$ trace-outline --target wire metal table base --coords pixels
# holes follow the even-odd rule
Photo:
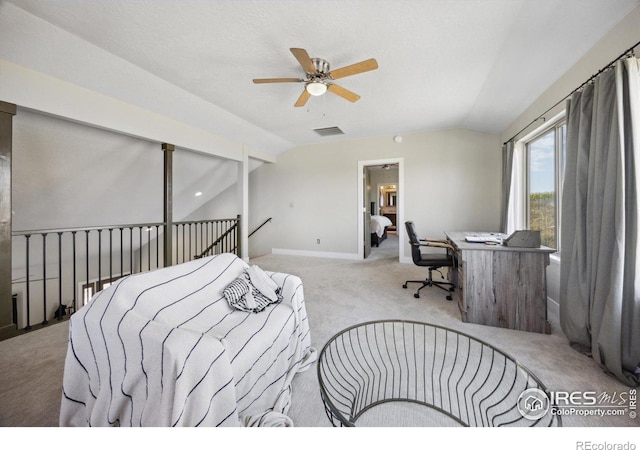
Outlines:
[[[410,402],[426,406],[448,417],[463,426],[562,426],[561,417],[554,414],[548,390],[531,372],[508,355],[486,343],[463,333],[427,323],[397,320],[387,320],[362,323],[345,329],[330,339],[321,351],[317,366],[321,395],[327,415],[333,426],[354,426],[364,413],[387,402]]]

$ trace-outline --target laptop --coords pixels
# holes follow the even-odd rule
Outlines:
[[[532,230],[515,230],[511,235],[504,239],[503,245],[511,247],[539,248],[541,244],[541,235],[540,231]]]

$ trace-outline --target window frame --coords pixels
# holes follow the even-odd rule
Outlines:
[[[556,232],[555,255],[559,257],[561,252],[561,218],[562,196],[562,186],[564,178],[564,168],[566,156],[566,119],[564,111],[560,116],[541,127],[521,141],[523,145],[524,155],[524,175],[523,179],[524,183],[523,189],[524,203],[523,201],[524,213],[523,218],[527,229],[530,229],[530,184],[531,180],[530,163],[531,159],[530,148],[531,144],[549,132],[554,130],[554,174],[555,206]]]

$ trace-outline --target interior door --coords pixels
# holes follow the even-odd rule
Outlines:
[[[364,234],[363,238],[364,246],[364,258],[367,258],[371,252],[371,234],[370,230],[371,226],[371,216],[369,196],[370,180],[370,173],[368,168],[364,166],[363,177],[363,205],[361,205],[364,217],[363,218],[363,226]]]

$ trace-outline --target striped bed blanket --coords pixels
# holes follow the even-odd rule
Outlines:
[[[293,426],[286,414],[290,404],[291,383],[296,373],[308,369],[316,358],[316,350],[312,347],[301,279],[294,275],[266,272],[280,288],[283,300],[258,313],[241,311],[228,305],[222,291],[249,267],[246,263],[233,254],[222,254],[123,278],[99,293],[84,307],[71,317],[68,348],[65,362],[60,420],[62,426]]]

